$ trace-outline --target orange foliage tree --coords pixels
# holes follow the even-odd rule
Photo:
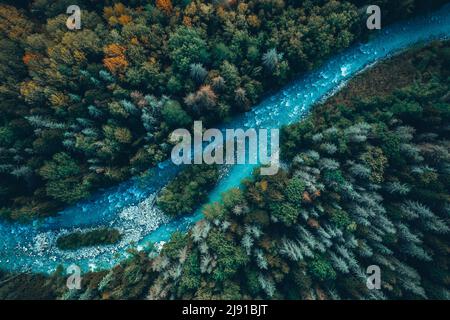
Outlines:
[[[156,0],[156,4],[157,8],[166,13],[171,13],[173,9],[172,3],[171,0]]]
[[[38,59],[38,55],[31,53],[27,53],[29,52],[25,53],[22,59],[24,63],[24,64],[28,65],[31,61]]]
[[[104,16],[108,23],[113,26],[118,24],[125,25],[131,22],[132,20],[131,16],[129,14],[129,10],[121,3],[117,3],[113,5],[115,6],[109,7],[105,7],[103,11],[104,11]]]
[[[122,73],[128,66],[128,62],[125,55],[126,48],[117,44],[111,44],[106,46],[104,50],[106,56],[103,60],[104,65],[111,73],[115,74]]]

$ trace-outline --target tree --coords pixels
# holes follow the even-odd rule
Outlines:
[[[283,56],[283,55],[278,53],[276,49],[277,48],[273,48],[264,53],[262,58],[263,64],[269,71],[274,72],[277,67]]]
[[[175,100],[168,100],[164,105],[161,111],[164,121],[172,128],[182,128],[187,126],[192,123],[192,119],[182,108],[179,102]]]
[[[194,112],[200,115],[202,115],[205,111],[209,110],[209,111],[213,110],[216,105],[217,97],[210,85],[205,85],[200,87],[198,91],[194,93],[192,93],[185,97],[184,102],[193,109]]]
[[[169,14],[172,12],[173,8],[171,0],[156,0],[156,4],[157,8],[161,10],[167,14]]]
[[[105,47],[104,51],[106,56],[103,60],[104,66],[113,74],[119,74],[124,72],[128,66],[128,62],[125,55],[126,48],[117,44],[110,44]]]
[[[30,34],[33,27],[33,24],[23,13],[13,6],[2,4],[0,4],[0,32],[5,34],[9,38],[13,40],[17,40],[24,39],[26,35]]]
[[[80,199],[85,198],[89,195],[90,183],[87,179],[83,179],[80,168],[74,160],[66,153],[59,153],[54,155],[52,160],[45,163],[45,165],[39,170],[39,174],[46,180],[46,189],[48,195],[60,201],[67,203],[73,203]]]
[[[289,201],[296,205],[299,205],[302,201],[303,197],[303,193],[305,190],[305,184],[298,178],[294,178],[289,181],[289,182],[286,188],[285,192]]]
[[[277,203],[272,205],[271,209],[273,217],[282,222],[288,226],[290,226],[294,224],[297,220],[299,213],[298,209],[295,208],[295,207],[288,203]]]
[[[196,29],[183,26],[178,28],[175,32],[171,34],[168,42],[169,54],[173,65],[176,70],[182,73],[188,73],[192,63],[206,63],[209,59],[209,55],[207,43],[201,36],[200,32]]]
[[[380,183],[385,179],[383,178],[385,167],[388,161],[381,148],[375,148],[371,147],[368,151],[361,156],[362,160],[364,161],[366,165],[370,167],[371,171],[370,180],[377,183]]]
[[[316,258],[310,262],[309,266],[309,270],[311,274],[319,280],[321,281],[332,280],[336,278],[336,273],[328,260],[322,257],[318,257]]]
[[[201,83],[203,82],[206,77],[208,73],[206,69],[199,63],[194,63],[190,65],[190,74],[191,76],[196,82]]]

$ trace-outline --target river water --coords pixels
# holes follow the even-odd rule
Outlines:
[[[84,270],[97,270],[111,267],[128,256],[127,249],[131,246],[142,248],[148,243],[167,241],[175,230],[186,231],[190,225],[202,218],[200,209],[193,214],[172,220],[154,206],[155,194],[174,177],[180,169],[168,160],[149,170],[145,176],[137,177],[109,189],[100,191],[89,199],[66,209],[56,216],[27,225],[0,222],[0,268],[13,271],[52,272],[59,265],[76,264]],[[225,126],[228,128],[279,128],[284,125],[299,121],[305,116],[313,105],[339,90],[352,77],[371,65],[412,46],[450,37],[450,4],[433,13],[383,28],[368,43],[355,45],[330,59],[320,68],[302,76],[263,101],[248,113],[238,116]],[[54,245],[58,236],[77,230],[87,230],[102,226],[114,227],[120,230],[124,236],[120,243],[113,245],[85,248],[73,251],[61,251]],[[210,201],[217,201],[222,193],[230,188],[239,186],[241,180],[250,175],[256,165],[235,165],[229,169],[209,195]]]

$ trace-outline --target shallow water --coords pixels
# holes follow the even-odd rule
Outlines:
[[[52,272],[59,264],[67,266],[74,263],[84,270],[104,268],[109,268],[127,256],[126,249],[134,244],[139,248],[150,242],[167,241],[175,230],[184,231],[202,216],[200,209],[192,215],[171,220],[153,205],[155,194],[180,170],[168,160],[149,170],[145,177],[132,179],[109,189],[99,192],[90,199],[79,203],[63,211],[57,216],[27,225],[0,223],[0,267],[9,270],[30,270],[36,272]],[[299,78],[275,94],[265,99],[251,111],[234,119],[225,126],[228,128],[277,128],[297,121],[306,115],[311,106],[337,91],[353,76],[375,63],[416,44],[429,42],[438,39],[448,39],[450,35],[450,4],[433,13],[384,28],[368,43],[356,45],[330,59],[320,68]],[[56,248],[55,243],[58,236],[78,229],[82,230],[104,226],[119,228],[124,236],[120,243],[115,245],[85,248],[74,251],[61,251]],[[210,194],[210,201],[217,201],[223,192],[233,187],[239,186],[241,180],[250,175],[256,165],[236,165],[231,167]]]

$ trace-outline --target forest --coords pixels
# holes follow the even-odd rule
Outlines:
[[[143,173],[168,157],[172,143],[168,136],[174,129],[182,127],[190,129],[194,120],[202,120],[206,126],[225,122],[234,115],[249,110],[266,95],[300,74],[318,66],[330,56],[370,36],[365,26],[364,7],[370,2],[357,0],[340,1],[328,0],[313,1],[277,0],[216,0],[212,1],[182,0],[76,1],[82,10],[82,29],[68,31],[66,9],[72,1],[35,0],[31,1],[3,1],[0,5],[0,162],[0,218],[24,223],[54,215],[64,208],[88,197],[98,190]],[[408,0],[396,2],[382,0],[369,3],[383,6],[383,24],[432,9],[446,1]],[[185,209],[170,204],[169,190],[159,202],[170,211],[188,212],[194,206],[187,201]],[[192,186],[191,194],[202,194],[204,186]]]
[[[0,281],[10,280],[0,287],[0,297],[9,298],[33,297],[67,299],[348,299],[449,299],[449,218],[450,156],[449,151],[450,89],[450,42],[435,42],[424,48],[416,48],[384,62],[357,76],[346,87],[323,103],[315,106],[308,117],[297,123],[283,128],[281,140],[283,168],[276,176],[262,176],[257,173],[243,181],[243,187],[230,190],[222,195],[221,201],[209,204],[203,208],[204,217],[187,234],[175,233],[158,253],[150,243],[146,251],[130,251],[131,257],[110,270],[84,274],[82,290],[67,290],[62,268],[49,276],[24,274],[9,278],[5,273]],[[379,265],[383,275],[382,290],[367,290],[365,269],[370,265]],[[171,193],[184,192],[174,185]],[[34,285],[25,287],[27,280]]]

